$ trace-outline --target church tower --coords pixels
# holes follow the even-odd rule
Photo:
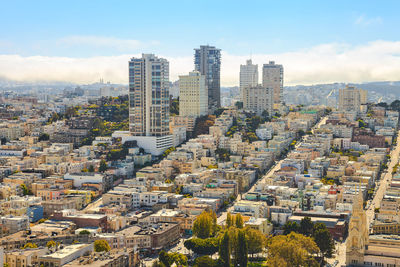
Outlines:
[[[349,234],[346,243],[346,266],[364,266],[364,254],[369,241],[369,237],[368,224],[366,214],[363,208],[363,198],[361,189],[360,185],[356,198],[353,203],[353,207],[352,214],[349,225]]]

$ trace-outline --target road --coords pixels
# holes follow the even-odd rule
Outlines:
[[[84,212],[92,212],[97,210],[100,206],[101,205],[103,204],[102,199],[102,197],[100,197],[100,198],[89,204],[83,209],[81,210]]]
[[[397,143],[395,149],[392,150],[390,154],[391,158],[389,163],[388,166],[387,173],[380,179],[380,183],[377,190],[375,191],[375,195],[371,203],[366,211],[367,219],[369,223],[369,224],[373,221],[375,208],[379,208],[380,206],[381,201],[383,198],[387,188],[390,183],[392,179],[392,172],[395,165],[399,162],[400,146],[400,130],[398,133],[397,139]]]

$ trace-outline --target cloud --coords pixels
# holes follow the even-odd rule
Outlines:
[[[130,51],[150,45],[152,46],[160,44],[158,41],[151,41],[146,43],[136,40],[125,39],[121,39],[113,37],[93,36],[86,36],[76,35],[74,36],[69,36],[62,38],[58,39],[56,42],[57,45],[64,45],[69,47],[80,46],[96,47],[105,48],[109,48],[114,49],[118,51]]]
[[[374,41],[363,45],[355,46],[339,43],[324,44],[306,49],[284,53],[274,54],[256,54],[252,56],[253,63],[258,64],[261,78],[261,65],[271,60],[284,66],[284,75],[285,85],[308,84],[340,82],[359,82],[399,80],[400,74],[400,42],[382,41]],[[128,62],[132,56],[141,56],[138,54],[123,54],[116,56],[109,56],[82,58],[35,56],[24,57],[19,55],[0,55],[0,76],[8,79],[20,81],[63,81],[81,83],[90,83],[98,81],[101,77],[108,81],[127,84],[128,80]],[[221,81],[222,86],[238,86],[240,64],[244,64],[248,56],[233,55],[227,52],[222,52]],[[167,58],[170,62],[170,80],[174,81],[181,75],[193,70],[193,56],[171,57],[164,55],[158,55]]]
[[[359,15],[361,16],[357,17],[354,23],[355,25],[366,26],[378,24],[382,24],[383,21],[381,17],[378,16],[378,17],[369,18],[364,15]]]

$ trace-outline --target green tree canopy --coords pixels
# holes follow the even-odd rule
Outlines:
[[[311,236],[313,232],[313,229],[314,225],[312,221],[311,222],[311,218],[306,216],[300,221],[299,232],[299,233],[304,235],[307,236]]]
[[[34,243],[29,242],[27,243],[23,246],[23,249],[36,248],[38,248],[38,246]]]
[[[267,242],[268,255],[267,260],[267,266],[277,267],[281,267],[283,266],[287,267],[308,266],[319,266],[313,257],[319,250],[312,238],[299,234],[293,232],[287,235],[281,235],[270,238]]]
[[[218,251],[219,244],[217,243],[219,242],[217,238],[208,238],[204,239],[198,238],[192,238],[190,239],[189,239],[184,242],[184,246],[189,250],[201,255],[212,255]]]
[[[50,136],[49,138],[49,134],[45,133],[44,133],[40,134],[40,135],[38,139],[38,141],[45,141],[49,140]]]
[[[99,171],[103,173],[107,170],[108,166],[107,168],[107,164],[105,160],[103,158],[100,162],[100,164]]]
[[[216,228],[217,227],[216,222],[216,216],[214,212],[210,211],[204,211],[198,216],[194,222],[193,227],[193,233],[196,237],[201,238],[207,238],[215,234]]]
[[[106,252],[111,250],[110,246],[106,240],[100,239],[99,240],[95,240],[94,243],[94,248],[95,252],[99,252],[106,251]]]
[[[79,232],[79,235],[90,235],[90,232],[87,230],[83,230]]]
[[[244,224],[242,215],[239,212],[235,217],[235,226],[238,228],[243,228],[243,226]]]
[[[315,242],[319,248],[321,253],[323,257],[328,257],[328,258],[332,257],[334,251],[335,245],[334,247],[334,242],[330,233],[325,224],[321,223],[316,223],[314,226],[313,237]]]
[[[227,230],[225,232],[220,241],[219,250],[219,252],[220,258],[223,264],[223,267],[230,267],[231,257],[231,245],[230,238]]]
[[[284,233],[284,235],[287,235],[291,233],[292,232],[298,232],[299,230],[299,225],[295,222],[291,221],[287,221],[283,227]]]
[[[245,230],[246,237],[248,244],[248,253],[252,255],[253,258],[254,254],[262,252],[266,244],[266,238],[263,233],[257,230],[253,229],[249,227],[246,227]]]
[[[213,260],[210,256],[202,256],[195,259],[194,267],[217,267],[217,261]]]

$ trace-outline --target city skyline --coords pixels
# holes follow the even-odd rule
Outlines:
[[[257,1],[247,6],[239,1],[214,3],[210,9],[211,2],[198,7],[192,2],[156,2],[159,8],[155,9],[147,3],[123,1],[113,5],[105,3],[98,4],[71,2],[57,4],[45,1],[35,4],[26,1],[5,3],[0,23],[5,26],[0,39],[0,78],[22,81],[70,81],[78,83],[91,83],[103,78],[115,83],[128,84],[126,63],[132,57],[137,57],[144,53],[153,53],[167,59],[171,64],[171,81],[177,80],[179,75],[193,71],[193,48],[208,44],[221,49],[221,86],[239,86],[239,65],[251,58],[254,64],[261,65],[273,60],[285,66],[285,85],[348,82],[389,81],[398,80],[400,43],[397,37],[397,29],[400,22],[396,12],[400,4],[391,0],[384,4],[368,1],[324,3],[287,1],[286,5]],[[130,10],[151,10],[152,16],[136,13],[134,17],[142,23],[134,23]],[[165,27],[160,31],[159,24],[165,22]],[[199,20],[206,13],[208,20]],[[198,12],[192,12],[195,7]]]

